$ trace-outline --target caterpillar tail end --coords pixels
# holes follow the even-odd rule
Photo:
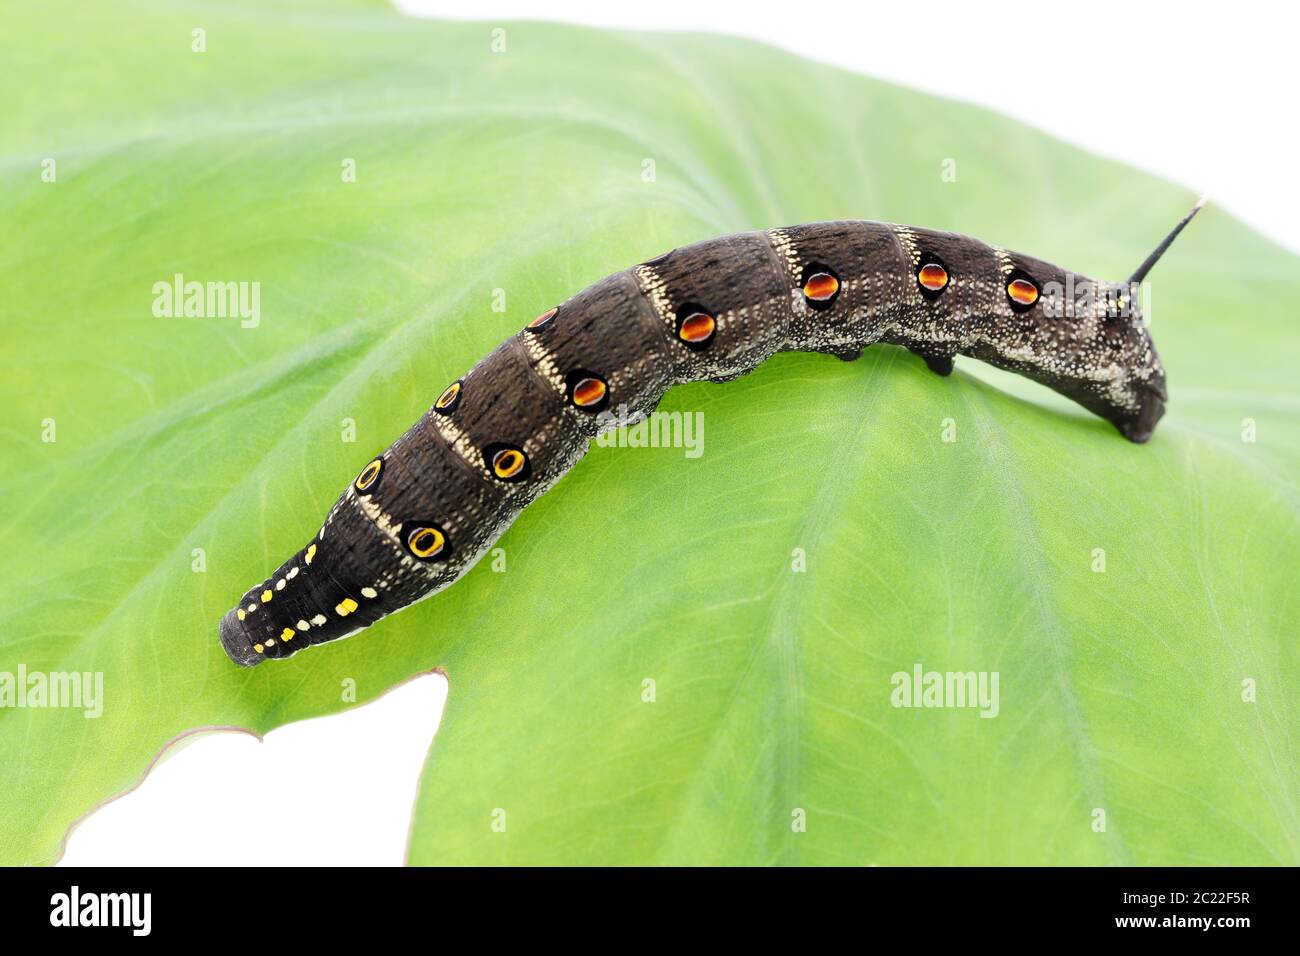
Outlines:
[[[238,608],[228,612],[222,619],[219,626],[219,636],[222,647],[233,662],[244,667],[251,667],[263,661],[266,657],[254,649],[253,643],[243,623],[237,618]]]

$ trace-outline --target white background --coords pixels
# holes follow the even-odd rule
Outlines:
[[[738,34],[875,77],[993,108],[1091,150],[1159,174],[1200,192],[1292,250],[1300,253],[1300,196],[1290,164],[1297,161],[1300,59],[1295,40],[1300,17],[1293,2],[1171,2],[1143,0],[1085,2],[945,0],[798,0],[792,3],[652,0],[624,3],[571,0],[484,0],[470,3],[439,0],[397,0],[398,8],[435,17],[478,20],[547,19],[618,28],[691,30]]]
[[[745,35],[864,73],[997,109],[1092,150],[1182,182],[1290,248],[1300,252],[1300,196],[1289,165],[1297,156],[1295,16],[1290,5],[1236,2],[1225,4],[894,2],[886,4],[801,0],[793,4],[678,2],[485,2],[472,5],[474,20],[549,19],[628,28],[701,30]],[[397,864],[403,861],[409,816],[421,765],[445,700],[446,682],[429,674],[360,709],[275,730],[261,743],[243,734],[207,735],[173,750],[138,790],[98,811],[74,831],[63,862],[71,864]],[[301,808],[288,822],[266,829],[247,829],[247,815],[230,813],[254,794]],[[463,20],[466,3],[399,0],[404,10]],[[326,803],[305,797],[328,792]]]

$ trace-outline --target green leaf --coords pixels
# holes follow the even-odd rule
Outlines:
[[[1126,276],[1192,200],[1184,190],[1079,151],[994,114],[882,84],[735,39],[506,23],[506,52],[492,53],[491,24],[414,22],[370,4],[178,6],[144,1],[109,5],[22,4],[0,40],[7,71],[25,81],[3,116],[2,391],[5,413],[0,670],[102,672],[104,710],[0,709],[0,861],[51,863],[71,822],[136,782],[165,742],[196,726],[271,727],[344,708],[340,682],[355,678],[362,702],[435,665],[450,674],[450,701],[421,782],[409,853],[413,863],[1297,863],[1297,618],[1299,405],[1294,368],[1298,261],[1211,206],[1154,271],[1152,321],[1171,384],[1169,415],[1143,448],[1039,388],[963,361],[946,381],[898,349],[872,348],[860,363],[784,354],[737,382],[674,389],[662,409],[705,416],[705,450],[596,448],[505,535],[506,573],[481,564],[456,586],[352,639],[246,672],[229,664],[216,642],[216,621],[243,589],[306,540],[340,489],[450,382],[535,314],[596,279],[677,245],[733,231],[841,217],[893,220],[969,233],[1094,275]],[[260,320],[154,317],[152,286],[179,273],[195,281],[260,281]],[[892,675],[924,670],[998,672],[999,712],[892,707]],[[241,812],[257,827],[293,812],[270,794],[249,794]]]

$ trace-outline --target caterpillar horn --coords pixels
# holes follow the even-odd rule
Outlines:
[[[1143,262],[1128,280],[1129,286],[1141,283],[1152,268],[1184,228],[1207,202],[1208,197],[1203,195],[1190,210],[1174,227],[1170,232]]]

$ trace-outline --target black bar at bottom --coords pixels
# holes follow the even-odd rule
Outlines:
[[[611,919],[633,935],[647,933],[665,943],[678,924],[732,939],[770,933],[775,923],[789,930],[848,931],[861,941],[903,935],[920,943],[1097,938],[1185,941],[1200,937],[1222,945],[1284,932],[1293,925],[1294,869],[741,869],[546,870],[179,869],[54,869],[0,871],[0,927],[23,934],[76,935],[84,942],[112,937],[121,944],[144,939],[246,945],[266,932],[291,938],[297,947],[317,941],[336,947],[349,937],[364,940],[399,929],[428,932],[433,943],[449,928],[479,932],[486,943],[517,933],[539,945],[547,938],[615,942],[608,935]]]

